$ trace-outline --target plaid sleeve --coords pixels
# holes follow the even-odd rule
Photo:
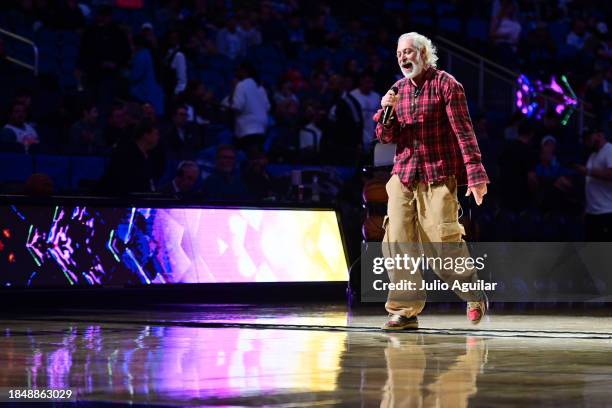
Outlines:
[[[373,116],[373,120],[377,122],[376,131],[376,138],[382,143],[394,143],[397,139],[399,135],[399,126],[396,120],[391,122],[393,123],[389,126],[384,126],[381,122],[383,113],[383,109],[379,109],[375,115]]]
[[[480,151],[470,118],[466,99],[463,87],[461,84],[455,81],[451,81],[446,86],[444,90],[446,109],[446,113],[452,129],[457,138],[458,142],[466,169],[468,186],[471,186],[482,183],[488,183],[489,179],[482,163]]]

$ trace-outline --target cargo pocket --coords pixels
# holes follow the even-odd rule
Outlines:
[[[442,223],[438,225],[440,237],[441,242],[460,242],[463,235],[465,235],[465,230],[463,226],[458,222],[449,222],[447,223]]]

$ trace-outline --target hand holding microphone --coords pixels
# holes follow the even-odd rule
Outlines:
[[[388,125],[396,104],[399,99],[397,95],[399,89],[395,86],[387,92],[383,97],[381,101],[381,105],[383,109],[383,114],[381,123],[384,125]]]

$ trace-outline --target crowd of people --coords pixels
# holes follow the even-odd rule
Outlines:
[[[20,24],[32,29],[34,37],[46,30],[67,30],[80,33],[74,72],[42,72],[35,83],[19,83],[6,105],[6,123],[0,134],[0,151],[110,156],[109,169],[94,189],[103,194],[152,193],[199,195],[212,199],[243,199],[268,197],[275,188],[274,181],[265,171],[266,163],[329,164],[356,167],[371,162],[374,130],[373,113],[379,108],[381,97],[400,74],[393,59],[398,34],[415,29],[432,34],[452,31],[444,23],[450,16],[460,21],[461,29],[453,39],[459,43],[469,45],[506,66],[544,78],[552,74],[566,74],[603,134],[609,131],[612,66],[606,7],[587,0],[534,2],[513,0],[431,3],[385,1],[382,7],[350,2],[263,1],[255,3],[179,0],[135,2],[136,9],[124,8],[117,2],[63,0],[53,7],[50,2],[20,0],[0,5],[0,19],[8,24]],[[536,123],[509,111],[507,124],[487,120],[487,112],[473,112],[473,120],[486,166],[492,176],[491,206],[519,213],[533,207],[544,213],[577,213],[582,209],[584,179],[578,166],[585,163],[582,146],[585,137],[561,125],[553,111]],[[215,171],[202,172],[200,166],[203,151],[214,152]],[[2,75],[14,73],[2,42],[0,49]],[[483,36],[470,34],[473,20],[486,21],[489,28]],[[161,180],[169,161],[179,163],[170,183]],[[74,87],[60,87],[60,76],[73,76]],[[433,19],[434,25],[423,26],[422,17]],[[258,169],[255,176],[248,169]]]

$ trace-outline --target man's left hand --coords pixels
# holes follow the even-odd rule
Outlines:
[[[481,205],[483,200],[484,195],[487,193],[487,184],[485,183],[481,183],[471,186],[470,185],[467,189],[466,196],[470,196],[472,194],[477,205]]]

